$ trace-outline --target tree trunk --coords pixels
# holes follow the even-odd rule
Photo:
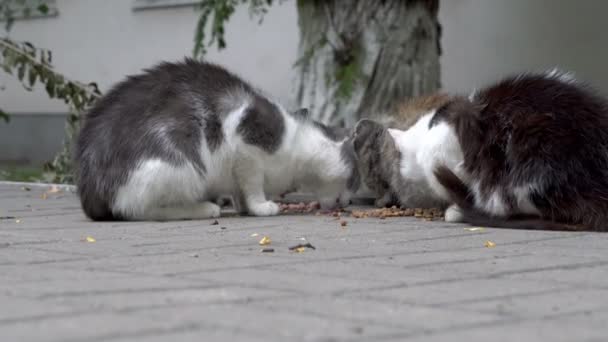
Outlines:
[[[308,107],[314,118],[324,123],[352,127],[358,119],[366,117],[373,118],[381,113],[392,110],[396,104],[410,97],[431,93],[440,87],[440,26],[437,19],[439,0],[298,0],[300,37],[294,94],[294,101],[299,107]]]

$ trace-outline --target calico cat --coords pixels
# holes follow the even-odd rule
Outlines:
[[[85,214],[93,220],[170,220],[218,217],[221,209],[213,201],[225,195],[231,196],[238,211],[258,216],[277,215],[280,207],[266,197],[295,189],[314,192],[324,208],[334,207],[339,199],[343,205],[358,186],[358,175],[352,143],[333,130],[308,118],[306,109],[289,113],[252,86],[218,65],[188,59],[178,63],[163,63],[118,84],[93,107],[87,115],[76,144],[75,155],[78,191]]]
[[[477,225],[531,229],[608,231],[608,103],[587,86],[577,81],[570,75],[555,71],[544,74],[525,74],[508,78],[466,97],[455,97],[435,111],[421,118],[419,122],[426,125],[427,131],[422,144],[408,139],[409,131],[391,131],[400,149],[406,149],[408,144],[414,143],[418,161],[427,181],[437,196],[454,204],[446,211],[446,221],[462,221]],[[412,171],[402,165],[401,172],[405,176]]]
[[[444,207],[447,203],[436,197],[425,182],[405,180],[401,175],[399,164],[401,153],[397,148],[394,138],[389,133],[388,128],[406,130],[415,125],[421,117],[438,108],[449,101],[450,96],[442,93],[429,95],[413,98],[399,105],[396,110],[380,116],[375,121],[363,119],[357,124],[354,130],[353,142],[357,156],[358,164],[363,182],[376,198],[375,205],[381,207],[396,205],[407,207],[420,207],[424,208],[437,207]]]

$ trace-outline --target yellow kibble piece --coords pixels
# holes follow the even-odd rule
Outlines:
[[[90,236],[87,236],[85,239],[86,242],[92,243],[96,242],[96,239]]]
[[[487,240],[484,244],[484,246],[488,248],[492,248],[496,246],[496,243],[493,242],[488,240],[488,242]]]
[[[271,244],[272,241],[271,240],[268,236],[264,236],[259,242],[259,245],[263,245],[262,246]]]

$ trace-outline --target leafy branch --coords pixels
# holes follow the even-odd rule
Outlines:
[[[234,13],[238,5],[243,4],[249,4],[249,11],[251,16],[259,18],[259,24],[263,21],[264,16],[275,0],[201,0],[197,7],[201,12],[195,31],[194,46],[193,54],[196,59],[202,57],[207,53],[207,48],[216,44],[219,50],[226,48],[225,33],[225,25]],[[209,40],[205,42],[208,33],[210,36]],[[284,0],[277,0],[280,2],[286,1]]]
[[[55,158],[52,162],[47,164],[47,170],[54,173],[54,182],[72,182],[70,148],[72,139],[79,127],[80,115],[102,95],[96,83],[85,84],[68,78],[62,74],[54,70],[52,66],[52,53],[48,50],[37,48],[28,42],[16,42],[6,38],[0,38],[0,66],[5,72],[18,78],[24,88],[29,91],[33,90],[36,84],[40,83],[44,86],[49,98],[61,99],[69,106],[70,110],[67,120],[66,132],[67,136],[64,142],[64,148]],[[0,116],[8,122],[8,115],[0,110]]]
[[[45,15],[49,13],[49,7],[41,0],[36,0],[35,2],[24,0],[2,0],[0,3],[0,20],[5,22],[5,30],[6,32],[10,31],[17,16],[21,16],[27,18],[37,13],[40,14]]]

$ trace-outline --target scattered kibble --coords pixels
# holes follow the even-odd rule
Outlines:
[[[309,249],[316,250],[316,249],[312,244],[308,243],[303,243],[305,244],[300,244],[290,247],[289,248],[290,251],[295,251],[293,252],[301,253],[307,249]]]
[[[49,194],[57,193],[61,192],[60,188],[56,185],[52,185],[50,189],[46,191]]]
[[[22,222],[21,221],[20,219],[16,219],[15,222],[16,223],[18,224]]]
[[[86,242],[91,243],[95,243],[96,241],[96,239],[91,236],[87,236],[85,239]]]
[[[485,228],[481,227],[467,227],[469,228],[464,228],[464,230],[472,232],[480,232],[485,231]]]
[[[249,236],[254,237],[256,237],[260,235],[258,233],[254,233]]]
[[[270,237],[266,236],[265,236],[259,241],[259,245],[262,245],[263,246],[271,244],[272,241],[271,241]]]
[[[348,221],[344,221],[344,220],[340,222],[340,224],[342,227],[346,227],[348,223],[346,222]]]
[[[496,243],[493,242],[488,240],[488,242],[487,240],[484,244],[484,246],[488,248],[492,248],[496,246]]]

